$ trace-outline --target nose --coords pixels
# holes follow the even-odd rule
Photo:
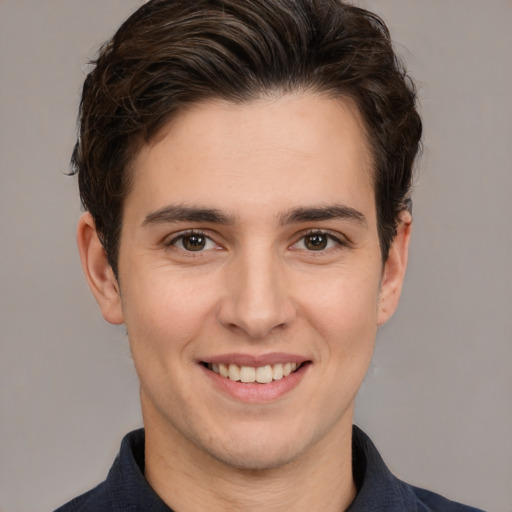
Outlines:
[[[296,310],[290,294],[290,289],[286,280],[284,265],[271,251],[260,250],[238,257],[226,270],[226,292],[220,304],[218,311],[218,317],[221,325],[228,328],[242,331],[252,339],[260,339],[264,338],[274,331],[285,328],[292,322],[296,315]]]

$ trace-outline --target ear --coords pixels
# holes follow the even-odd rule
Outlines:
[[[388,258],[384,265],[378,307],[377,324],[382,325],[392,316],[398,305],[407,266],[409,245],[412,227],[412,217],[409,211],[403,211],[400,216],[400,220],[396,235],[390,248]]]
[[[77,235],[77,242],[83,269],[90,288],[95,298],[99,305],[104,318],[110,323],[115,324],[122,324],[124,319],[118,283],[113,271],[108,261],[105,250],[98,236],[93,218],[89,212],[85,212],[81,217],[78,224]]]

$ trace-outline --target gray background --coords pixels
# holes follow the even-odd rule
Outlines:
[[[371,0],[360,2],[384,16],[419,88],[425,125],[425,149],[415,195],[415,228],[410,267],[400,309],[392,321],[381,330],[374,362],[358,399],[357,422],[372,436],[392,470],[406,480],[495,512],[512,512],[512,380],[510,367],[512,352],[512,209],[511,205],[512,87],[512,2],[508,0]],[[50,510],[104,478],[125,432],[141,425],[136,379],[123,329],[105,324],[83,280],[74,240],[75,225],[80,213],[75,180],[64,175],[73,143],[78,99],[87,61],[140,0],[0,0],[0,324],[1,328],[0,385],[0,512]]]

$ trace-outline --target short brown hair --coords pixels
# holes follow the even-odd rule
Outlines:
[[[311,91],[351,99],[358,108],[364,123],[374,163],[374,184],[381,253],[385,261],[395,234],[400,213],[408,206],[412,177],[412,167],[419,148],[422,126],[417,110],[414,86],[394,53],[388,30],[382,20],[374,14],[338,0],[153,0],[145,4],[126,20],[111,40],[102,47],[92,70],[85,80],[81,102],[79,135],[72,157],[72,172],[78,174],[82,204],[92,215],[110,263],[116,275],[119,238],[122,224],[123,200],[130,188],[130,165],[137,152],[176,112],[193,103],[210,98],[219,98],[239,103],[273,92]]]

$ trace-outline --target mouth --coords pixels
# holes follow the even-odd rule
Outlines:
[[[254,367],[252,366],[242,366],[231,363],[211,363],[203,362],[202,364],[209,370],[227,379],[238,382],[250,384],[266,384],[286,378],[300,369],[309,363],[309,361],[300,363],[292,362],[287,362]]]

